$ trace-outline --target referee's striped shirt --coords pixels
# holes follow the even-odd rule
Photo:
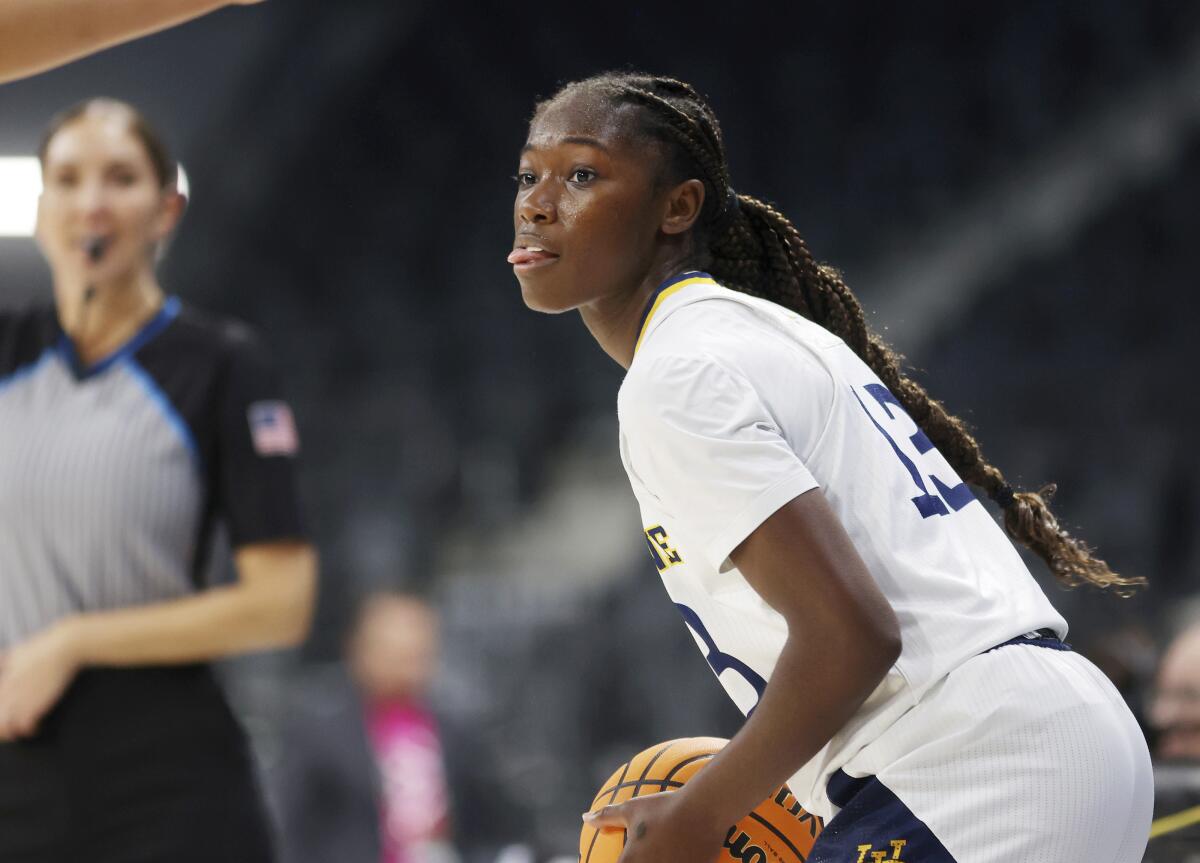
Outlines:
[[[215,519],[226,520],[234,546],[306,536],[293,476],[298,437],[275,371],[258,340],[242,325],[203,316],[173,298],[132,339],[105,359],[83,368],[51,307],[0,315],[0,650],[21,641],[67,614],[130,606],[177,598],[197,590]]]

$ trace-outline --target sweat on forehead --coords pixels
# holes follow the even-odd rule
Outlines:
[[[538,147],[552,144],[557,139],[570,136],[590,137],[608,143],[643,143],[645,136],[639,134],[640,124],[634,121],[641,108],[630,103],[618,101],[614,93],[601,91],[597,88],[567,89],[539,104],[530,123],[528,143]]]

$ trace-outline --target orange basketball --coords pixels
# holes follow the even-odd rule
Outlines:
[[[785,785],[728,831],[723,849],[713,863],[804,863],[822,827],[820,819],[802,809]],[[728,741],[723,738],[681,738],[645,749],[613,773],[593,800],[590,812],[639,796],[678,789],[698,772]],[[580,836],[580,863],[615,863],[624,848],[625,836],[623,831],[602,832],[585,824]]]

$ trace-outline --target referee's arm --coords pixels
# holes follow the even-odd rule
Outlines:
[[[317,557],[314,548],[306,542],[280,541],[243,546],[234,553],[238,580],[232,585],[213,588],[182,599],[131,608],[85,614],[63,622],[67,638],[80,665],[110,666],[182,663],[207,660],[254,651],[294,646],[304,639],[309,629],[317,582]]]
[[[213,588],[184,598],[109,611],[88,612],[67,617],[0,655],[0,742],[30,735],[80,669],[90,666],[127,666],[180,664],[204,661],[237,654],[296,645],[306,636],[311,618],[317,579],[317,555],[311,543],[297,541],[271,541],[242,546],[234,554],[238,578],[234,584]]]

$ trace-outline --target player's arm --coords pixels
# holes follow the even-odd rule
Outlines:
[[[235,556],[238,581],[183,598],[116,610],[85,613],[63,619],[32,638],[0,654],[0,741],[29,735],[80,669],[90,666],[137,666],[197,662],[254,651],[295,645],[307,635],[317,582],[317,555],[307,542],[267,542],[239,548]]]
[[[696,807],[731,825],[777,789],[846,724],[895,663],[901,649],[899,622],[821,491],[815,489],[796,498],[772,515],[732,554],[733,562],[757,593],[788,622],[788,637],[759,705],[741,731],[689,787]]]
[[[629,863],[643,861],[691,863],[714,855],[726,829],[774,792],[852,717],[897,660],[901,647],[898,620],[821,492],[816,489],[796,497],[761,524],[731,555],[734,563],[752,587],[788,622],[788,637],[760,702],[741,730],[704,770],[678,792],[643,799],[653,802],[643,810],[634,799],[593,823],[628,827],[630,840],[622,859]]]
[[[228,5],[247,5],[260,0],[0,0],[0,83],[40,72],[97,51],[183,22]]]

